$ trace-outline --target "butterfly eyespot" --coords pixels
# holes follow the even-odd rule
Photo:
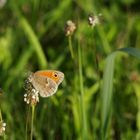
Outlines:
[[[57,73],[54,73],[54,76],[55,78],[59,76],[58,75]]]

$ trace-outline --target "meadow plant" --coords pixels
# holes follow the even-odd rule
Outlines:
[[[32,109],[31,114],[31,119],[30,130],[31,130],[30,133],[30,140],[34,139],[33,138],[33,134],[34,124],[33,126],[34,119],[35,107],[39,101],[39,91],[36,90],[33,86],[30,80],[31,73],[25,81],[25,85],[24,86],[26,93],[24,95],[24,100],[31,108]],[[26,139],[28,139],[28,133],[27,135],[28,129],[28,117],[27,117],[26,124]],[[29,116],[30,116],[29,114],[26,116]],[[29,113],[31,112],[27,112]]]
[[[89,14],[88,18],[88,22],[89,24],[92,28],[99,24],[100,24],[100,16],[102,16],[101,12],[99,15]]]
[[[3,136],[4,140],[5,138],[6,123],[3,121],[1,109],[0,110],[0,136]],[[1,89],[0,90],[0,95],[3,95],[3,93]]]
[[[30,80],[30,75],[25,81],[25,87],[26,93],[24,95],[24,100],[26,103],[31,105],[32,106],[36,105],[39,101],[39,91],[34,88]]]
[[[5,132],[6,127],[6,123],[4,122],[0,122],[0,136],[3,136]]]
[[[72,20],[68,20],[65,25],[65,34],[68,38],[68,43],[70,44],[68,44],[71,55],[72,59],[74,59],[74,53],[72,45],[72,41],[71,37],[74,33],[76,29],[76,25]]]
[[[74,34],[72,33],[74,33],[76,29],[76,25],[72,20],[68,20],[66,23],[65,28],[65,34],[66,36],[70,36]]]

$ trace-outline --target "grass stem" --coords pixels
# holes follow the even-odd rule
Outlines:
[[[33,140],[33,133],[34,125],[33,127],[34,117],[35,105],[32,105],[32,109],[31,122],[31,129],[30,140]]]
[[[27,114],[26,125],[26,129],[25,127],[26,131],[25,140],[28,140],[28,127],[29,119],[30,113],[29,115],[30,111],[30,107],[28,105]]]
[[[82,118],[82,139],[85,140],[86,140],[88,135],[87,134],[87,130],[86,117],[86,113],[84,101],[84,90],[83,81],[83,77],[82,72],[83,74],[82,67],[82,58],[81,51],[80,42],[78,45],[78,53],[79,67],[79,73],[80,85],[81,99],[81,104]]]
[[[2,117],[1,108],[0,111],[0,122],[2,122]]]
[[[70,44],[68,44],[71,55],[72,59],[74,59],[74,54],[72,44],[71,36],[68,36],[68,43]]]

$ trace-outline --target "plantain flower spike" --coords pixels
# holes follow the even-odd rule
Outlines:
[[[72,20],[68,20],[66,23],[65,28],[65,34],[66,36],[70,36],[74,33],[76,29],[76,25]]]

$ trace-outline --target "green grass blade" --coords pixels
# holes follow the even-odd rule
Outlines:
[[[128,54],[133,56],[137,58],[138,59],[140,59],[140,50],[136,48],[129,47],[127,48],[122,48],[117,51],[122,51],[128,53]]]
[[[82,62],[82,54],[81,50],[82,52],[81,47],[79,42],[78,47],[78,52],[79,66],[79,73],[80,87],[81,96],[80,101],[81,105],[82,119],[82,139],[85,140],[86,140],[88,136],[87,129],[86,115],[86,111],[84,101],[84,92],[83,77]]]
[[[106,139],[106,135],[109,122],[109,118],[111,114],[111,108],[113,88],[113,82],[114,66],[115,58],[117,55],[117,54],[119,51],[127,53],[130,55],[131,55],[139,59],[140,59],[140,50],[137,50],[139,49],[128,47],[130,48],[123,48],[116,51],[112,53],[107,57],[105,65],[103,79],[103,83],[101,92],[102,100],[102,107],[101,112],[102,110],[101,123],[102,121],[101,126],[101,134],[102,140],[105,139]]]
[[[40,44],[38,39],[31,27],[27,20],[22,16],[19,18],[19,22],[25,33],[31,45],[35,51],[38,57],[38,61],[40,65],[41,68],[45,68],[47,65],[47,60],[41,46],[41,44]]]
[[[112,93],[113,87],[113,82],[114,66],[114,62],[116,54],[117,53],[113,53],[107,57],[105,65],[103,78],[102,93],[101,92],[102,100],[102,114],[101,118],[102,116],[101,120],[102,122],[101,131],[102,139],[103,139],[106,133],[106,132],[108,125],[109,118],[111,106]]]

